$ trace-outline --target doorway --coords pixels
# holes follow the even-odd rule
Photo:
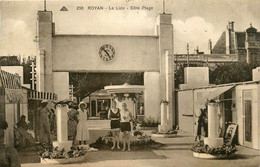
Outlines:
[[[242,114],[243,120],[243,128],[244,134],[243,132],[244,144],[245,146],[252,147],[252,92],[251,90],[247,90],[243,92],[243,116]]]

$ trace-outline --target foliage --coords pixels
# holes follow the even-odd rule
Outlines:
[[[68,152],[67,153],[64,149],[60,150],[59,151],[58,147],[53,148],[49,149],[45,149],[44,151],[39,153],[39,154],[43,159],[47,158],[52,159],[61,159],[76,158],[82,156],[84,156],[86,152],[86,150],[83,146],[79,146],[73,149]]]
[[[215,69],[210,70],[210,75],[209,73],[210,79],[210,83],[217,84],[221,84],[238,82],[251,81],[252,79],[252,69],[256,68],[258,66],[255,64],[249,64],[245,62],[235,62],[237,63],[218,64],[217,65]]]
[[[133,134],[134,136],[132,141],[131,139],[131,147],[134,147],[136,151],[136,149],[149,149],[151,147],[159,145],[159,143],[155,142],[151,137],[143,134],[142,132],[138,131],[134,131]],[[90,147],[92,147],[105,150],[109,150],[112,146],[113,144],[112,139],[112,135],[110,131],[106,136],[102,137],[99,137],[96,141],[96,142],[91,144]]]
[[[148,117],[147,119],[143,119],[138,121],[138,123],[139,123],[141,127],[158,127],[159,123],[160,124],[157,119],[156,121],[154,118]]]
[[[234,146],[230,145],[226,143],[224,143],[221,147],[217,148],[210,148],[209,146],[205,145],[204,146],[204,141],[202,140],[192,146],[191,150],[194,152],[201,153],[205,153],[213,155],[226,155],[228,156],[236,152],[237,150],[238,149]]]
[[[252,69],[253,69],[260,65],[255,63],[249,64],[245,62],[234,62],[232,63],[228,63],[218,64],[217,63],[215,68],[210,68],[209,75],[209,79],[211,84],[222,84],[238,82],[251,81],[252,79]],[[174,76],[175,82],[175,88],[178,88],[179,84],[183,84],[184,82],[184,68],[187,66],[183,65],[179,65],[178,68],[175,69],[175,78]]]
[[[77,97],[79,102],[79,99],[82,99],[86,97],[97,90],[104,89],[104,86],[111,85],[120,85],[125,83],[137,85],[143,85],[143,73],[71,73],[69,77],[70,81],[70,85],[71,84],[75,87],[74,92],[75,97]]]

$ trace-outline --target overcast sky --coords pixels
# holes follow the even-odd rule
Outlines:
[[[162,0],[79,0],[53,1],[47,0],[47,10],[52,11],[56,28],[56,34],[99,34],[138,35],[154,35],[155,29],[155,18],[163,9]],[[260,0],[165,0],[166,8],[166,13],[172,13],[172,22],[174,26],[174,53],[186,53],[186,44],[190,43],[190,52],[191,54],[198,45],[200,50],[208,54],[208,40],[212,39],[214,45],[229,21],[235,21],[235,31],[245,31],[249,26],[251,22],[255,28],[260,29]],[[0,18],[1,22],[0,41],[0,55],[17,54],[26,55],[35,55],[36,51],[36,44],[33,40],[36,34],[36,26],[37,10],[43,10],[43,0],[33,1],[0,1],[1,9]],[[144,6],[154,8],[151,10],[130,10],[131,6],[136,6],[140,7]],[[104,10],[89,10],[88,6],[103,6]],[[109,6],[114,8],[122,6],[129,9],[121,10],[108,10]],[[64,5],[69,10],[65,12],[60,10]],[[78,6],[83,6],[84,10],[76,10]]]

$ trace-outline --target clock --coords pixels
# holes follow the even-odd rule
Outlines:
[[[101,46],[99,50],[99,56],[103,61],[107,61],[108,62],[114,59],[115,57],[115,50],[112,46],[108,44],[105,44]]]

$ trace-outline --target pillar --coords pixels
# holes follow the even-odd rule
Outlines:
[[[59,149],[63,149],[63,147],[66,151],[70,151],[72,145],[72,141],[68,141],[68,134],[67,123],[68,119],[67,114],[68,110],[69,110],[67,105],[63,105],[59,104],[56,106],[57,130],[57,141],[54,141],[53,144],[54,147],[58,147]]]
[[[214,148],[221,147],[223,144],[223,138],[219,138],[218,129],[218,103],[214,102],[212,102],[208,104],[208,137],[204,139],[204,144],[209,146],[210,148]]]
[[[144,113],[146,117],[151,117],[155,119],[158,119],[159,115],[158,114],[160,111],[160,86],[159,84],[160,76],[159,72],[145,72],[144,75],[144,84],[145,88],[144,95]]]
[[[44,88],[45,83],[44,80],[45,74],[44,59],[44,50],[39,50],[39,52],[37,56],[36,57],[36,90],[40,92],[44,92],[45,91]]]
[[[52,38],[54,31],[54,24],[52,20],[52,12],[50,11],[38,11],[38,49],[42,51],[44,51],[44,82],[43,80],[44,84],[40,86],[42,87],[43,86],[44,88],[45,89],[40,91],[51,92],[53,92],[52,77],[53,77],[52,74],[53,69],[52,62],[53,59],[52,54]]]
[[[160,126],[158,130],[168,131],[172,129],[175,124],[175,116],[174,99],[173,95],[174,91],[174,83],[173,62],[172,56],[173,54],[173,34],[172,15],[163,13],[164,14],[160,14],[157,18],[157,24],[156,33],[159,37],[159,46],[160,68],[160,98],[159,102],[162,101],[168,101],[169,103],[168,105],[164,105],[164,107],[161,107],[161,116],[162,115],[164,116],[165,113],[162,113],[162,112],[166,112],[166,116],[166,120],[162,120],[162,118],[161,117],[161,122],[166,122],[168,123],[164,127]]]

